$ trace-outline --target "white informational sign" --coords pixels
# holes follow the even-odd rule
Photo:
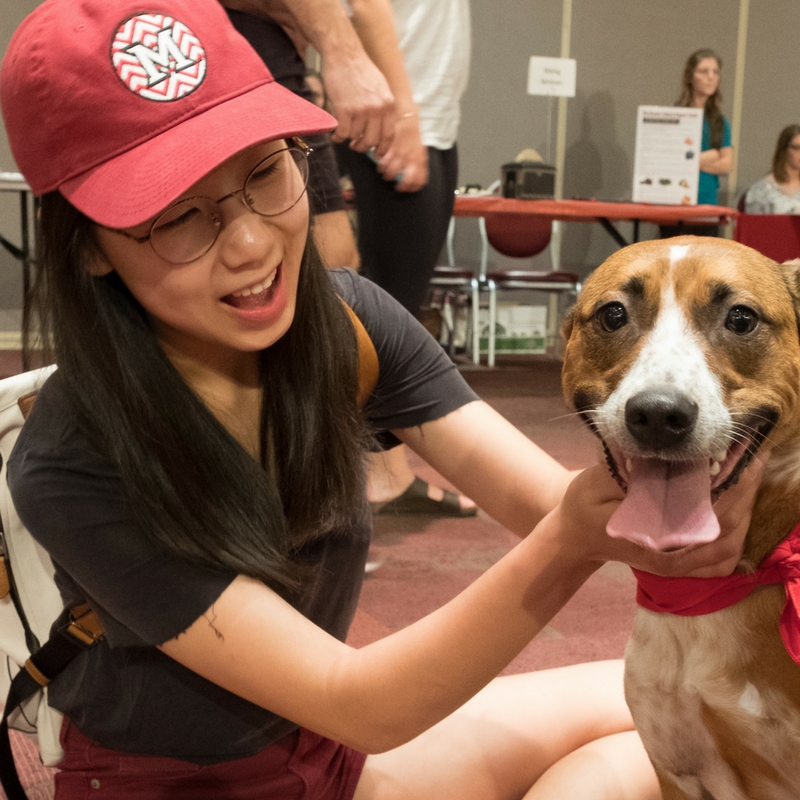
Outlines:
[[[703,108],[640,106],[638,110],[633,185],[633,202],[675,205],[696,205],[697,201],[703,115]]]
[[[576,89],[576,59],[531,56],[529,61],[527,94],[532,95],[574,97]]]

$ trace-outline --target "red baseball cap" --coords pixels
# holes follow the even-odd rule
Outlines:
[[[149,219],[210,171],[240,151],[259,142],[330,130],[336,126],[335,118],[276,83],[260,57],[233,28],[218,0],[46,0],[31,13],[14,33],[3,60],[0,75],[0,98],[5,126],[16,163],[36,195],[56,190],[93,221],[111,227],[129,227]]]

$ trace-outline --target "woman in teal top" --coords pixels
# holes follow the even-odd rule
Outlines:
[[[730,125],[721,110],[720,82],[721,60],[715,52],[709,49],[701,49],[692,54],[685,65],[682,84],[682,93],[677,105],[688,107],[704,108],[704,116],[701,148],[698,204],[718,204],[719,175],[729,173],[733,163]]]
[[[720,79],[721,59],[712,49],[700,49],[690,55],[684,67],[681,95],[676,105],[683,107],[704,108],[697,204],[718,205],[719,176],[729,173],[733,163],[733,153],[730,124],[721,111]],[[661,227],[662,238],[688,232],[703,235],[719,235],[719,226],[694,226],[689,230],[680,225]]]

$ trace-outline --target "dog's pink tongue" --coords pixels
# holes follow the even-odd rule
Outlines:
[[[714,540],[719,534],[720,528],[711,503],[711,479],[708,459],[688,462],[669,462],[656,459],[632,459],[626,496],[607,524],[607,532],[611,537],[624,538],[657,550],[666,550]]]

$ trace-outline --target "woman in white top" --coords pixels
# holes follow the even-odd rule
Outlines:
[[[800,125],[793,124],[785,127],[779,135],[773,157],[771,173],[751,186],[746,193],[744,210],[748,213],[763,214],[800,214]]]

